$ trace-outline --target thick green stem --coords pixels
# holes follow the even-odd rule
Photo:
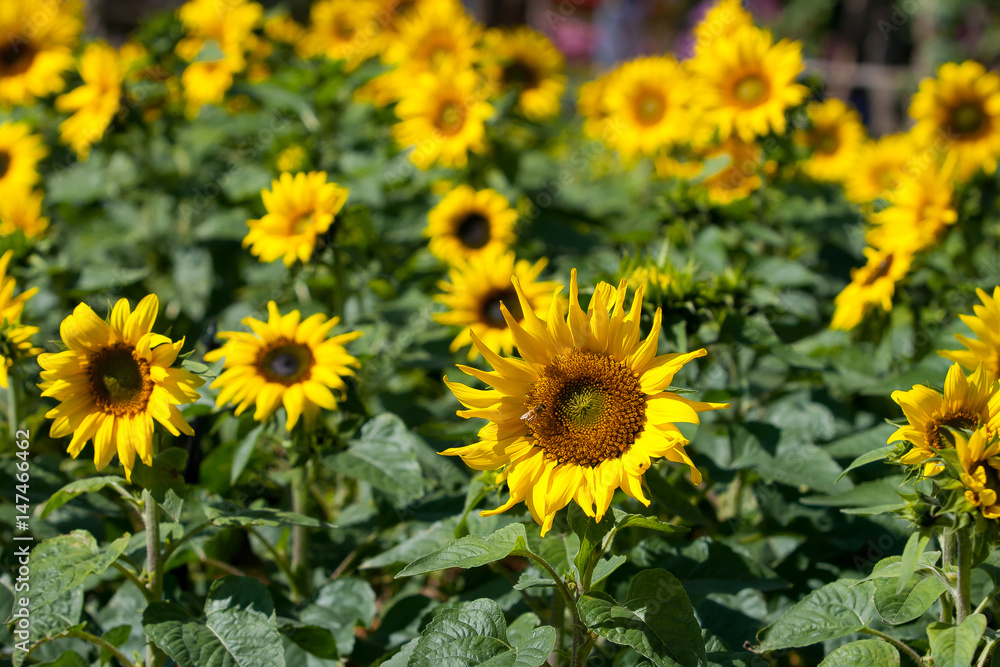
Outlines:
[[[891,644],[908,655],[918,667],[926,667],[927,664],[916,651],[903,642],[882,632],[866,627],[860,630],[861,633],[872,635],[877,637]]]
[[[143,519],[146,536],[147,564],[147,582],[146,587],[149,594],[147,598],[152,601],[162,600],[163,594],[163,564],[161,554],[160,528],[159,521],[159,509],[157,503],[148,489],[144,489],[142,497],[143,507]],[[147,644],[146,667],[162,667],[166,658],[165,654],[151,641]]]
[[[18,381],[13,372],[8,376],[8,385],[6,389],[7,401],[7,414],[10,442],[14,443],[17,439],[16,434],[19,422],[17,389],[18,385]]]
[[[941,608],[940,620],[944,623],[952,623],[954,616],[954,601],[957,597],[956,587],[954,581],[949,581],[950,595],[945,595],[940,598]],[[947,576],[949,567],[954,561],[955,552],[953,536],[949,533],[944,533],[939,536],[940,545],[942,552],[942,568]]]
[[[971,612],[971,580],[973,539],[972,534],[972,525],[959,529],[956,534],[957,572],[955,624],[961,624]]]

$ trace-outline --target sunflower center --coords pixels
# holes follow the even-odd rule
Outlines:
[[[961,410],[946,415],[929,423],[926,435],[926,442],[935,448],[947,448],[955,446],[954,437],[949,428],[969,430],[973,430],[978,427],[980,419],[978,415],[968,410]]]
[[[491,237],[491,231],[489,219],[480,213],[473,212],[466,215],[458,223],[455,234],[461,243],[467,248],[477,250],[482,248],[487,245]]]
[[[983,124],[985,117],[981,106],[974,103],[962,103],[953,110],[951,117],[951,129],[958,134],[963,135],[969,135],[974,134],[980,130]]]
[[[12,39],[6,44],[0,45],[0,76],[11,76],[21,74],[27,71],[33,63],[36,53],[35,49],[30,44]]]
[[[291,223],[290,233],[296,235],[301,235],[311,228],[315,225],[315,216],[312,212],[300,215],[294,218]]]
[[[837,152],[839,145],[839,140],[836,132],[821,132],[816,138],[814,146],[814,151],[825,155],[831,155]]]
[[[444,134],[449,135],[453,135],[458,133],[464,125],[465,117],[465,107],[460,103],[452,100],[448,100],[441,104],[434,122],[435,127]]]
[[[645,425],[646,400],[637,376],[628,366],[605,355],[577,349],[566,355],[560,355],[544,370],[530,388],[524,404],[530,416],[525,422],[537,445],[544,449],[548,457],[564,462],[593,467],[604,461],[619,458],[632,446]]]
[[[522,61],[514,61],[503,67],[502,77],[503,83],[509,87],[519,87],[524,90],[530,90],[536,88],[539,84],[540,77],[535,69],[528,64]]]
[[[663,95],[657,91],[645,90],[638,97],[635,102],[635,111],[637,119],[640,124],[648,126],[658,123],[664,116],[666,109],[666,102]]]
[[[343,41],[349,41],[355,36],[355,26],[344,16],[338,16],[334,22],[333,28],[336,37]]]
[[[0,179],[2,179],[7,173],[10,167],[11,161],[11,157],[9,152],[0,149]]]
[[[756,74],[752,74],[743,77],[737,81],[733,89],[733,94],[738,101],[748,106],[756,104],[762,101],[765,97],[768,91],[768,86],[766,81],[760,76]]]
[[[145,410],[154,385],[150,375],[148,361],[137,356],[133,347],[125,343],[118,343],[112,346],[103,348],[90,357],[88,366],[91,389],[97,406],[107,414],[119,416],[139,414]]]
[[[503,290],[492,292],[482,301],[481,320],[490,327],[500,329],[507,329],[507,324],[501,309],[501,303],[505,306],[512,317],[520,323],[523,319],[523,315],[517,295],[513,288],[509,287]]]
[[[259,355],[256,365],[259,372],[267,381],[283,384],[287,386],[303,381],[310,372],[314,362],[313,354],[307,345],[285,339],[279,339]]]

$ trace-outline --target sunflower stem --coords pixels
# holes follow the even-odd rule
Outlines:
[[[19,422],[17,389],[18,383],[13,367],[8,377],[8,385],[6,389],[7,401],[7,416],[10,442],[16,442],[16,434]]]
[[[959,529],[956,533],[957,577],[955,608],[955,625],[962,623],[971,611],[971,581],[972,559],[972,524]]]
[[[291,461],[292,467],[290,478],[292,510],[295,514],[306,515],[309,495],[309,468],[304,429],[300,426],[296,431],[294,446],[295,450]],[[290,569],[295,582],[293,593],[303,594],[306,577],[307,534],[306,527],[301,525],[293,525],[292,530],[292,548],[290,562]]]
[[[952,623],[954,614],[954,600],[958,598],[956,590],[955,583],[948,574],[949,566],[954,562],[954,543],[953,536],[949,533],[942,533],[939,537],[942,555],[942,568],[949,579],[950,590],[951,594],[940,597],[941,607],[940,621],[944,623]]]
[[[158,601],[163,599],[162,569],[163,565],[160,549],[161,545],[160,537],[159,510],[157,503],[148,489],[144,489],[142,494],[143,512],[143,520],[146,536],[147,564],[147,582],[146,586],[149,593],[148,598],[152,601]],[[147,644],[146,667],[162,667],[166,658],[165,654],[151,641]]]

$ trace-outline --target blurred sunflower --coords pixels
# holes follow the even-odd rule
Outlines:
[[[608,136],[609,146],[616,148],[626,160],[639,155],[652,155],[691,134],[691,124],[688,112],[689,84],[684,71],[671,56],[639,58],[621,66],[604,92],[609,124],[616,130]]]
[[[100,319],[88,305],[82,303],[61,323],[60,332],[67,351],[39,355],[42,396],[54,398],[61,403],[44,415],[53,421],[50,431],[51,438],[73,436],[67,450],[74,459],[79,455],[88,440],[93,439],[95,447],[95,466],[101,471],[117,453],[129,479],[137,453],[145,465],[152,465],[154,418],[174,435],[194,433],[176,406],[196,401],[202,379],[185,370],[172,367],[185,339],[175,342],[166,336],[151,332],[158,311],[158,298],[152,294],[142,299],[133,313],[126,298],[119,300],[112,310],[109,323]]]
[[[471,70],[453,71],[445,67],[438,75],[426,73],[414,81],[410,90],[397,105],[395,111],[400,120],[392,129],[396,141],[403,147],[416,147],[410,155],[411,162],[422,169],[427,169],[436,163],[450,167],[464,167],[467,163],[468,152],[482,153],[486,152],[485,121],[493,114],[493,107],[484,100],[484,93],[480,90],[477,75]]]
[[[429,250],[442,261],[452,265],[477,259],[485,254],[505,250],[515,241],[514,228],[519,216],[504,196],[492,189],[476,190],[467,185],[462,185],[449,192],[429,213],[425,236],[430,237]]]
[[[471,334],[475,334],[484,345],[494,352],[512,353],[514,345],[513,337],[501,310],[502,303],[516,322],[522,323],[524,319],[520,303],[512,285],[512,278],[517,277],[526,301],[536,314],[542,315],[548,312],[557,283],[536,280],[548,262],[543,259],[532,264],[526,260],[516,260],[513,252],[495,248],[467,262],[463,262],[451,268],[448,281],[441,281],[438,286],[444,293],[434,298],[449,308],[447,313],[435,314],[434,320],[446,325],[462,326],[462,330],[453,341],[450,348],[453,352],[470,345],[468,356],[470,362],[480,354],[472,342]]]
[[[233,61],[225,59],[213,61],[200,61],[189,64],[182,73],[181,78],[184,99],[186,103],[185,114],[189,119],[196,117],[201,107],[207,104],[217,104],[222,102],[226,93],[232,86],[234,79]]]
[[[960,179],[967,179],[980,167],[990,174],[995,171],[1000,150],[1000,74],[986,71],[982,64],[974,61],[960,63],[945,63],[939,68],[936,79],[924,79],[912,100],[909,113],[916,122],[913,133],[917,141],[925,146],[937,145],[944,139],[946,154],[954,155],[957,162],[957,174]]]
[[[873,225],[866,236],[867,243],[876,248],[913,254],[930,246],[936,242],[947,226],[954,224],[958,220],[953,201],[953,185],[952,172],[948,169],[939,169],[932,164],[914,176],[903,176],[895,189],[886,195],[891,206],[870,215],[870,221]]]
[[[72,51],[83,28],[81,3],[76,0],[58,0],[42,3],[13,0],[0,1],[0,106],[30,104],[35,98],[61,91],[65,84],[62,74],[73,66]]]
[[[296,172],[302,169],[308,164],[309,158],[308,152],[305,147],[300,144],[292,144],[284,149],[276,158],[275,165],[280,172]]]
[[[60,140],[71,147],[80,159],[84,160],[88,157],[91,146],[102,137],[118,111],[122,95],[122,84],[124,73],[123,62],[116,50],[105,43],[89,44],[80,58],[79,71],[84,84],[57,98],[55,104],[56,110],[74,113],[60,124]]]
[[[253,332],[221,332],[218,337],[226,341],[221,347],[206,354],[204,359],[212,363],[225,358],[222,374],[211,384],[211,388],[220,390],[215,403],[220,406],[233,402],[237,416],[255,403],[254,420],[265,421],[283,404],[287,412],[286,427],[290,432],[304,414],[307,426],[314,422],[321,408],[335,410],[337,401],[333,391],[340,393],[346,388],[342,378],[354,374],[352,368],[360,365],[344,348],[345,344],[362,336],[359,331],[326,338],[340,318],[327,319],[323,314],[315,314],[302,321],[298,309],[282,316],[273,300],[268,305],[268,322],[249,317],[242,320]]]
[[[908,132],[880,137],[877,141],[866,141],[859,147],[844,183],[847,198],[855,204],[866,204],[880,198],[885,198],[899,186],[901,180],[906,173],[906,167],[914,155],[915,149],[912,137]]]
[[[700,50],[691,62],[692,80],[696,84],[695,99],[710,125],[717,127],[721,140],[735,133],[746,142],[771,131],[783,133],[786,125],[785,110],[803,102],[808,92],[804,86],[795,83],[795,79],[804,69],[801,53],[801,43],[782,40],[775,44],[770,32],[750,26],[742,26]]]
[[[460,456],[471,468],[482,470],[502,468],[497,481],[507,481],[510,497],[503,505],[482,515],[495,515],[524,500],[543,535],[551,528],[556,513],[574,499],[587,515],[601,521],[617,488],[648,506],[642,487],[642,476],[657,456],[690,466],[692,481],[700,483],[701,476],[683,448],[688,443],[673,422],[699,423],[699,412],[724,408],[729,404],[695,402],[667,390],[677,372],[690,360],[706,355],[705,351],[655,356],[662,318],[658,309],[648,338],[641,340],[639,326],[643,289],[637,290],[630,309],[626,310],[626,280],[616,288],[600,282],[585,312],[580,306],[575,269],[571,277],[568,316],[559,300],[554,298],[546,321],[535,317],[518,281],[513,281],[525,320],[518,324],[506,308],[502,308],[521,358],[501,358],[473,334],[473,342],[495,370],[489,372],[461,365],[459,369],[493,387],[484,391],[444,380],[467,410],[458,411],[459,416],[484,418],[490,422],[479,431],[480,442],[441,453]]]
[[[855,166],[857,154],[867,137],[865,129],[856,111],[839,99],[832,98],[821,102],[810,103],[807,107],[807,115],[810,122],[809,129],[796,132],[795,138],[797,142],[811,150],[811,155],[803,166],[805,173],[819,181],[842,182],[850,176]]]
[[[244,54],[258,38],[251,33],[263,16],[263,8],[259,3],[242,0],[189,0],[178,9],[178,15],[187,35],[179,41],[175,49],[176,54],[190,63],[201,55],[207,46],[222,51],[232,72],[242,71],[245,66]]]
[[[998,504],[998,493],[1000,493],[1000,444],[995,435],[988,433],[986,429],[976,429],[967,440],[962,433],[954,433],[955,446],[962,469],[960,478],[965,488],[964,496],[970,504],[980,509],[985,519],[1000,519],[1000,504]]]
[[[298,43],[306,34],[306,29],[288,14],[280,11],[270,15],[265,20],[263,26],[264,34],[273,41],[294,45]]]
[[[483,50],[486,55],[485,74],[493,83],[499,94],[514,90],[517,94],[517,108],[529,120],[538,121],[558,115],[561,107],[561,98],[566,86],[566,78],[563,73],[564,63],[563,57],[546,36],[525,25],[512,30],[492,29],[487,32],[483,41]]]
[[[15,362],[29,356],[35,356],[44,350],[32,345],[32,336],[39,331],[38,327],[22,325],[20,321],[24,305],[39,289],[32,288],[14,296],[16,280],[6,274],[13,255],[13,250],[7,250],[0,258],[0,387],[7,388],[9,370]]]
[[[878,304],[885,311],[891,311],[895,285],[908,273],[913,255],[902,251],[880,250],[868,247],[863,250],[868,263],[863,267],[851,269],[852,280],[835,299],[836,308],[830,325],[832,329],[850,330],[858,325],[869,308]]]
[[[376,17],[379,6],[378,0],[321,0],[312,5],[310,12],[310,23],[307,33],[297,44],[296,48],[299,55],[305,58],[324,56],[332,60],[344,61],[344,71],[351,71],[367,59],[375,55],[377,46],[376,38],[379,28]]]
[[[705,155],[706,159],[728,156],[729,160],[727,166],[707,178],[699,185],[707,191],[709,200],[715,204],[724,205],[747,197],[760,188],[763,182],[761,175],[764,169],[762,150],[756,142],[745,142],[736,136],[732,136],[717,146],[706,151]]]
[[[685,159],[681,159],[670,154],[659,154],[654,159],[654,167],[657,176],[661,178],[674,178],[678,179],[689,180],[697,176],[702,170],[704,165],[701,159],[695,156],[685,156]]]
[[[720,0],[707,12],[702,20],[694,28],[696,55],[699,51],[709,49],[718,40],[723,39],[738,28],[744,26],[753,26],[753,19],[750,13],[743,8],[741,0]]]
[[[41,136],[33,133],[30,126],[25,122],[7,122],[0,124],[0,199],[17,191],[32,187],[40,178],[37,168],[38,163],[49,153]]]
[[[961,334],[955,334],[955,338],[967,349],[963,350],[939,350],[938,355],[958,363],[972,371],[982,363],[994,377],[1000,378],[1000,286],[994,288],[992,297],[982,289],[977,288],[976,292],[983,305],[973,305],[974,315],[960,315],[961,320],[972,330],[976,337],[974,340]]]
[[[335,216],[343,207],[348,197],[349,190],[327,180],[326,172],[315,172],[292,174],[286,172],[281,174],[278,179],[272,181],[271,190],[264,190],[261,194],[267,214],[260,219],[248,220],[249,231],[243,242],[244,247],[251,246],[251,252],[262,262],[271,262],[281,258],[289,268],[297,260],[307,262],[315,249],[317,238],[328,230],[332,224]]]
[[[906,440],[913,446],[900,460],[903,464],[914,465],[923,463],[934,456],[939,449],[953,447],[953,432],[947,428],[974,430],[989,422],[990,414],[988,403],[991,396],[995,378],[981,364],[968,379],[958,363],[950,368],[946,377],[943,394],[927,386],[917,385],[910,390],[893,392],[891,397],[902,409],[908,423],[895,431],[888,439],[888,444]],[[923,467],[925,476],[935,474],[944,468],[940,463],[929,463]]]
[[[27,188],[13,188],[0,197],[0,237],[12,234],[20,230],[24,233],[27,238],[36,238],[42,235],[48,227],[49,220],[41,215],[43,192],[39,191],[33,191]]]
[[[619,70],[613,70],[595,79],[587,82],[580,86],[577,103],[577,110],[584,120],[583,126],[584,134],[590,138],[606,141],[612,138],[617,129],[609,120],[606,92],[613,87],[613,82]]]

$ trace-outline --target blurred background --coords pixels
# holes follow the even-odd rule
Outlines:
[[[854,102],[874,137],[906,127],[906,104],[921,78],[932,75],[940,62],[973,58],[995,69],[1000,52],[1000,0],[743,0],[759,24],[771,28],[777,36],[802,40],[809,70],[823,74],[829,95]],[[671,51],[681,58],[689,56],[692,46],[691,29],[717,0],[465,0],[465,4],[487,25],[529,24],[548,35],[565,54],[571,70],[582,78],[639,55]],[[87,0],[88,32],[119,43],[147,14],[179,7],[183,0]],[[310,0],[261,0],[266,7],[285,5],[302,23],[308,19]]]

